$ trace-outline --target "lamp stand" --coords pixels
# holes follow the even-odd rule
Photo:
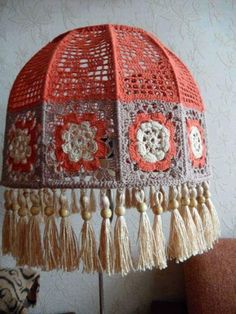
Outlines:
[[[104,309],[104,292],[103,277],[103,273],[101,272],[98,273],[99,285],[99,302],[100,314],[105,314]]]

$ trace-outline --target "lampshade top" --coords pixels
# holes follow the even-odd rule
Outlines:
[[[66,104],[71,101],[90,100],[119,100],[125,102],[129,102],[137,100],[156,100],[182,104],[188,107],[203,111],[203,106],[197,86],[188,70],[180,60],[152,35],[138,28],[118,25],[99,25],[72,30],[57,37],[38,52],[33,57],[25,66],[19,74],[12,89],[9,101],[9,109],[12,110],[41,103],[45,101],[56,104]]]

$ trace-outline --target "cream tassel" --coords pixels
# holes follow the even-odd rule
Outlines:
[[[89,209],[89,199],[86,195],[82,195],[81,200],[82,209],[81,214],[82,218],[84,221],[81,232],[80,237],[80,259],[82,260],[83,264],[83,272],[89,273],[93,273],[99,271],[101,271],[101,267],[100,262],[97,251],[97,247],[95,235],[94,230],[90,222],[90,221],[92,217],[92,213]]]
[[[99,255],[103,271],[107,272],[109,275],[113,273],[114,263],[114,250],[112,237],[111,230],[110,219],[112,216],[112,212],[110,208],[110,203],[109,199],[106,195],[105,191],[102,191],[101,200],[102,209],[101,211],[101,215],[103,219],[101,228],[100,237]]]
[[[61,252],[61,266],[63,270],[68,271],[72,271],[78,268],[79,266],[79,250],[78,245],[77,238],[70,221],[68,206],[68,200],[66,195],[66,191],[63,189],[61,194],[60,197],[60,209],[59,214],[61,218],[60,229],[60,235],[59,240]]]
[[[43,253],[41,240],[40,229],[40,217],[41,205],[40,196],[37,189],[30,192],[30,197],[32,205],[31,210],[30,208],[31,215],[28,226],[28,245],[29,253],[28,260],[29,266],[34,267],[41,267],[43,264]]]
[[[126,211],[124,206],[125,200],[125,192],[117,190],[116,201],[116,207],[115,212],[117,216],[114,231],[114,236],[115,258],[115,273],[121,273],[123,276],[129,273],[133,268],[133,264],[131,255],[131,251],[128,230],[127,225],[124,216]]]
[[[181,211],[182,217],[184,221],[189,240],[189,254],[194,256],[198,254],[200,250],[199,247],[197,237],[197,231],[196,226],[195,224],[189,208],[190,202],[188,187],[187,187],[186,183],[182,185],[182,191],[181,196],[182,194],[181,203]]]
[[[23,190],[19,190],[18,199],[18,203],[20,207],[18,210],[19,219],[17,225],[17,266],[23,266],[28,264],[28,219],[27,200],[25,194],[29,193]]]
[[[185,260],[190,256],[189,251],[189,241],[187,233],[184,222],[178,210],[179,204],[177,200],[178,194],[177,188],[172,186],[170,186],[169,197],[170,201],[169,202],[169,209],[172,211],[171,216],[170,234],[169,239],[168,251],[168,255],[169,259],[176,259],[176,263],[181,262]]]
[[[6,189],[4,193],[4,197],[5,201],[4,205],[5,209],[5,213],[3,222],[2,233],[2,253],[5,254],[11,254],[11,235],[12,217],[12,213],[13,213],[12,209],[11,190]]]
[[[205,240],[207,249],[211,249],[213,247],[214,237],[214,231],[212,222],[212,218],[210,213],[205,203],[205,198],[203,194],[203,187],[200,185],[198,185],[197,188],[198,194],[197,198],[198,202],[198,210],[200,214],[203,226]]]
[[[153,210],[154,216],[153,230],[155,241],[155,247],[154,256],[155,264],[156,268],[163,269],[167,267],[167,261],[165,245],[165,240],[164,235],[162,229],[162,223],[161,214],[163,213],[163,209],[162,205],[163,201],[163,195],[161,191],[157,192],[155,191],[153,196],[154,196],[153,200],[154,202],[152,210]]]
[[[75,188],[74,190],[73,188],[71,191],[71,211],[74,215],[75,214],[80,212],[80,208],[77,195],[76,192]]]
[[[138,233],[139,251],[139,255],[137,269],[139,270],[152,269],[155,265],[154,259],[155,243],[153,231],[150,222],[149,218],[146,211],[147,211],[147,206],[145,202],[144,201],[145,197],[144,192],[143,190],[137,190],[135,194],[136,199],[137,203],[137,208],[140,214],[139,229]]]
[[[11,252],[14,257],[17,257],[18,250],[17,249],[17,217],[18,217],[17,213],[19,208],[18,199],[18,191],[17,189],[13,189],[12,191],[11,189],[12,208],[12,216],[10,230],[11,248]]]
[[[198,243],[199,251],[200,254],[206,251],[206,244],[203,227],[201,218],[198,212],[197,207],[198,203],[197,202],[197,191],[195,187],[192,187],[190,190],[190,209],[196,228],[196,238]]]
[[[214,206],[211,200],[211,194],[209,190],[209,185],[207,182],[203,182],[204,193],[205,199],[205,203],[208,208],[209,211],[211,215],[213,228],[214,236],[213,236],[215,241],[219,238],[221,233],[220,228],[220,222],[218,216],[218,215]]]
[[[44,245],[44,260],[45,264],[44,269],[47,271],[60,268],[60,256],[59,241],[59,237],[57,228],[55,220],[55,214],[56,210],[55,209],[57,205],[57,198],[55,194],[56,192],[49,189],[45,189],[44,194],[44,201],[45,207],[44,211],[46,219],[45,224],[44,235],[43,239]]]

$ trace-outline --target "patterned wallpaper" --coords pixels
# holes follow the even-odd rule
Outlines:
[[[214,177],[212,184],[213,197],[221,219],[223,237],[236,237],[236,216],[235,212],[236,192],[235,186],[236,168],[236,108],[234,103],[236,98],[236,2],[232,0],[168,0],[86,0],[0,0],[0,144],[1,150],[4,130],[6,106],[10,88],[18,72],[28,59],[44,45],[57,35],[70,29],[86,25],[105,23],[112,23],[136,25],[154,33],[188,65],[198,84],[207,107],[207,116],[210,151]],[[104,279],[105,291],[106,313],[145,313],[152,299],[156,298],[165,299],[180,299],[184,297],[182,270],[181,265],[170,264],[169,269],[162,271],[150,271],[143,273],[133,273],[124,278],[117,276]],[[29,312],[49,314],[60,313],[64,311],[74,311],[78,313],[98,313],[98,281],[96,275],[85,275],[78,272],[67,274],[60,272],[53,272],[41,274],[41,287],[38,305]],[[138,215],[133,219],[129,212],[128,217],[128,223],[131,227],[131,235],[135,240]],[[9,258],[1,258],[1,264],[11,266],[14,262]],[[95,228],[99,229],[99,219],[97,215]],[[166,223],[170,217],[165,217]],[[74,224],[81,224],[78,220]],[[3,212],[0,216],[2,222]]]

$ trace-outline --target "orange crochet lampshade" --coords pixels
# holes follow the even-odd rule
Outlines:
[[[33,56],[20,72],[15,81],[10,94],[7,112],[2,180],[5,190],[5,215],[3,229],[3,253],[14,255],[18,265],[30,265],[48,270],[61,268],[70,271],[78,268],[81,263],[85,272],[104,271],[108,273],[119,272],[125,274],[134,269],[166,268],[167,258],[182,261],[193,255],[204,252],[210,248],[219,236],[219,221],[208,190],[209,169],[204,112],[204,106],[196,84],[186,66],[154,36],[138,28],[116,25],[100,25],[76,29],[58,36]],[[137,260],[133,259],[125,216],[126,208],[137,207],[141,219],[137,227],[139,251]],[[161,214],[167,211],[171,212],[171,221],[169,241],[166,249],[162,229]],[[92,226],[93,211],[100,209],[102,218],[100,240],[96,235]],[[71,214],[80,212],[83,224],[79,237],[70,223]],[[152,227],[148,213],[148,208],[152,209],[154,220]],[[117,216],[113,233],[111,221],[114,212]],[[40,225],[44,225],[42,234]],[[115,203],[115,210],[110,206]]]

